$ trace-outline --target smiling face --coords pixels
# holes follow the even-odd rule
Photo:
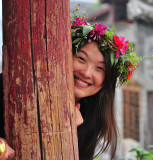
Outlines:
[[[105,77],[105,64],[104,57],[100,51],[99,50],[98,46],[95,42],[91,42],[81,48],[77,54],[73,56],[73,65],[74,83],[74,90],[75,98],[78,99],[90,96],[96,94],[102,87],[103,82]]]

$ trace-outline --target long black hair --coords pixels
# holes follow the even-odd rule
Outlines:
[[[114,100],[115,90],[117,78],[117,72],[116,67],[111,65],[110,59],[110,55],[107,50],[102,53],[105,59],[105,77],[102,88],[98,93],[89,97],[83,98],[80,101],[81,106],[80,109],[84,121],[82,125],[78,127],[77,132],[78,130],[78,135],[79,155],[79,159],[82,160],[92,160],[94,156],[95,149],[97,145],[101,139],[103,140],[103,144],[98,154],[105,152],[108,148],[113,140],[114,140],[113,156],[114,154],[116,149],[117,141],[117,128],[115,119],[113,102]],[[72,46],[73,50],[73,54],[75,54],[75,48],[76,47]]]

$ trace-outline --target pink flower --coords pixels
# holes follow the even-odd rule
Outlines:
[[[88,23],[86,21],[82,21],[84,20],[79,17],[76,17],[76,21],[74,21],[74,25],[73,23],[72,28],[76,26],[82,25],[86,25]]]
[[[119,37],[115,35],[113,37],[116,48],[117,46],[116,58],[119,58],[119,54],[121,51],[122,56],[125,52],[125,51],[129,49],[129,46],[126,44],[130,42],[129,41],[125,41],[124,43],[125,37]]]
[[[116,58],[119,58],[119,51],[117,51],[116,54]]]
[[[124,43],[125,37],[119,37],[120,40],[123,44],[123,46],[120,50],[120,51],[122,55],[126,52],[125,51],[129,49],[129,46],[126,44],[130,42],[129,41],[125,41]]]
[[[96,26],[93,30],[92,28],[91,35],[90,37],[94,37],[93,36],[95,37],[92,39],[96,40],[94,39],[101,40],[101,37],[99,36],[104,36],[105,34],[105,29],[107,29],[107,26],[106,25],[102,25],[102,23],[97,24],[96,22],[95,26]]]

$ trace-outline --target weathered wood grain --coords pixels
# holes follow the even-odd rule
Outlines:
[[[4,85],[5,112],[5,128],[7,141],[15,149],[16,155],[16,160],[29,160],[33,159],[40,160],[78,160],[78,154],[77,133],[75,121],[73,84],[71,40],[70,27],[70,10],[69,1],[65,0],[7,0],[3,0],[3,41],[5,53],[5,57],[7,57],[8,61],[4,60],[3,72],[5,72]]]

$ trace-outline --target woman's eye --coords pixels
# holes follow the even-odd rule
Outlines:
[[[100,67],[97,67],[98,70],[104,71],[104,68]]]
[[[84,58],[80,57],[78,57],[78,59],[84,62],[86,60]]]

